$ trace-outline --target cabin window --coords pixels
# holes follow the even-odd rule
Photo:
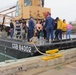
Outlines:
[[[31,6],[31,0],[24,0],[24,6]]]
[[[19,16],[19,11],[20,9],[17,1],[16,8],[16,12],[15,16]]]

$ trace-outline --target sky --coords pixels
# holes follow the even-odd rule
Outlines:
[[[58,17],[62,19],[66,19],[67,23],[69,21],[75,21],[76,19],[76,7],[75,9],[76,5],[76,0],[45,0],[45,7],[50,8],[51,8],[51,13],[53,18],[54,18]],[[3,8],[9,7],[15,5],[17,0],[0,0],[0,10],[5,9]]]
[[[47,7],[51,8],[52,17],[56,18],[57,17],[61,18],[62,19],[66,19],[66,21],[75,21],[76,19],[76,0],[45,0],[45,7]]]
[[[15,5],[17,0],[0,0],[0,10],[1,10],[8,7]]]

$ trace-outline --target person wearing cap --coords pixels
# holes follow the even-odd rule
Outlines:
[[[28,22],[28,41],[30,41],[30,40],[34,35],[34,29],[35,23],[34,25],[33,17],[30,17],[30,20]]]
[[[51,13],[48,13],[48,15],[45,21],[45,25],[46,33],[46,39],[48,43],[49,41],[50,33],[51,35],[51,40],[53,40],[54,39],[53,34],[54,24],[54,20],[51,16]]]

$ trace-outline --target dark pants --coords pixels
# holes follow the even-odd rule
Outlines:
[[[29,41],[34,35],[34,30],[29,30],[28,28],[28,38],[27,36],[28,40]]]
[[[42,31],[38,31],[37,29],[37,38],[39,39]]]
[[[44,39],[46,39],[46,30],[44,28],[43,31]]]
[[[61,29],[57,29],[55,33],[56,36],[55,39],[60,40],[62,40],[62,30]]]
[[[10,37],[12,38],[14,33],[14,29],[12,28],[10,28]]]
[[[51,34],[51,40],[53,40],[53,29],[49,28],[46,29],[47,40],[49,41],[49,38]]]

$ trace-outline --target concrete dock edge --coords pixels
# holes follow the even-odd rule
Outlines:
[[[41,59],[44,55],[34,57],[26,58],[18,60],[9,61],[7,62],[9,63],[5,62],[0,63],[0,75],[7,75],[7,74],[11,75],[17,72],[24,71],[26,71],[33,68],[44,67],[49,66],[53,66],[58,64],[62,64],[69,63],[73,61],[76,61],[76,59],[72,60],[74,58],[76,58],[76,48],[72,48],[74,49],[62,50],[58,52],[62,54],[62,57],[57,58],[46,61],[45,61]]]

